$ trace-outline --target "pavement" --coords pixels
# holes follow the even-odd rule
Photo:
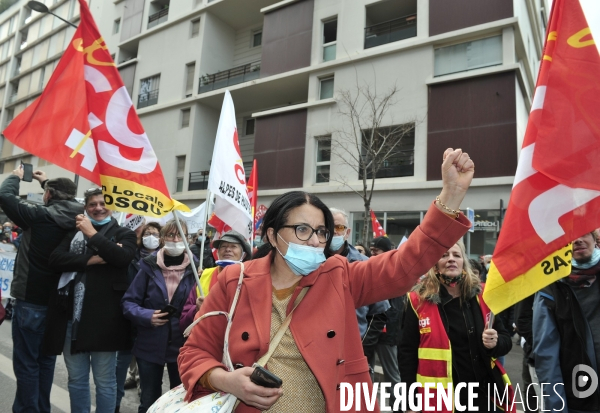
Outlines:
[[[0,413],[12,413],[12,404],[16,390],[16,384],[12,366],[12,347],[11,322],[7,319],[0,327]],[[63,356],[58,356],[55,371],[53,387],[51,393],[52,413],[69,413],[68,378]],[[510,353],[506,356],[505,367],[513,385],[519,384],[522,390],[521,374],[523,351],[513,340],[513,347]],[[136,413],[139,403],[139,399],[137,389],[126,390],[120,409],[121,413]],[[95,411],[95,387],[90,373],[92,412]],[[168,376],[165,369],[163,380],[163,392],[168,391]],[[381,368],[377,365],[376,372],[382,373]]]

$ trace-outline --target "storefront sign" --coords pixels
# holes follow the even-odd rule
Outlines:
[[[491,221],[484,220],[480,221],[475,221],[474,228],[475,231],[494,231],[498,232],[499,230],[500,225],[499,221]]]

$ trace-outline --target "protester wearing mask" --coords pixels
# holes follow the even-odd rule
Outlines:
[[[197,236],[195,241],[190,247],[192,254],[198,258],[200,258],[200,250],[202,247],[202,242],[204,239],[204,246],[203,261],[202,266],[206,269],[215,267],[215,259],[214,261],[211,245],[211,241],[209,237],[204,235],[203,229],[198,229]]]
[[[164,246],[155,254],[149,255],[140,261],[140,270],[123,298],[122,305],[125,316],[132,321],[137,330],[137,335],[132,351],[137,360],[140,378],[141,390],[139,413],[144,413],[162,395],[162,380],[165,363],[168,371],[171,389],[181,383],[176,362],[179,350],[183,343],[183,332],[179,324],[179,318],[185,301],[194,285],[194,278],[189,258],[185,251],[184,243],[174,220],[170,220],[161,230],[160,242]],[[186,238],[187,228],[184,222],[180,222]]]
[[[96,413],[113,413],[115,409],[116,390],[115,364],[117,351],[131,348],[130,322],[123,317],[120,303],[127,286],[127,270],[136,249],[136,237],[134,232],[119,225],[105,205],[101,188],[91,188],[84,193],[85,209],[87,216],[81,215],[76,216],[76,230],[65,238],[50,256],[49,265],[62,273],[55,293],[51,299],[44,345],[47,354],[63,354],[69,377],[68,385],[71,413],[90,412],[91,403],[89,377],[91,367],[96,389]]]
[[[183,332],[193,321],[195,314],[200,308],[206,295],[208,295],[210,289],[216,283],[218,274],[225,265],[234,262],[248,261],[251,257],[251,251],[250,246],[242,234],[232,230],[225,233],[220,239],[213,241],[213,246],[217,251],[218,260],[217,267],[205,269],[202,273],[200,279],[202,287],[203,297],[199,295],[199,290],[197,285],[192,290],[187,299],[182,312],[180,320],[180,326]]]
[[[571,274],[551,284],[535,294],[533,307],[532,356],[535,363],[535,372],[540,383],[563,383],[565,385],[541,387],[543,406],[539,411],[600,412],[600,392],[594,384],[594,379],[600,371],[600,283],[600,250],[596,248],[597,235],[595,231],[580,236],[572,242],[572,267]],[[581,386],[581,379],[592,377],[591,386]]]
[[[448,149],[444,155],[442,170],[443,190],[403,248],[360,262],[348,263],[346,258],[331,254],[330,247],[334,224],[331,212],[317,196],[299,191],[289,192],[276,198],[264,215],[262,235],[268,255],[247,263],[228,266],[219,276],[199,314],[203,315],[215,311],[229,312],[236,296],[236,312],[230,325],[221,317],[206,317],[193,328],[178,358],[179,368],[187,393],[185,400],[189,401],[218,390],[233,394],[241,401],[236,413],[247,413],[259,410],[274,412],[340,412],[340,393],[337,384],[347,382],[354,388],[357,383],[366,383],[367,392],[373,391],[358,331],[355,308],[404,294],[417,280],[451,245],[460,239],[470,226],[469,220],[457,211],[473,176],[474,166],[468,155],[459,150]],[[283,381],[282,388],[266,388],[253,383],[250,378],[254,370],[251,366],[268,352],[270,339],[279,331],[281,338],[266,364],[269,370]],[[228,350],[233,364],[241,366],[231,371],[226,370],[222,361],[226,327],[228,332]],[[365,406],[365,398],[361,397],[361,406]]]
[[[160,246],[160,234],[161,226],[156,221],[141,225],[135,230],[137,237],[137,249],[128,269],[128,285],[130,285],[140,269],[139,261],[158,250]],[[117,365],[116,369],[117,381],[117,386],[116,413],[120,412],[120,404],[123,397],[125,389],[134,388],[139,385],[139,375],[136,361],[131,352],[131,347],[129,350],[119,351],[117,357]]]
[[[363,346],[363,350],[368,359],[372,379],[374,374],[374,356],[379,338],[387,319],[385,313],[390,307],[389,300],[385,300],[357,308],[356,312],[358,324]],[[350,235],[351,231],[348,225],[348,216],[343,210],[335,208],[330,208],[334,221],[334,233],[330,248],[334,253],[347,257],[349,263],[357,261],[364,261],[368,259],[365,255],[360,254],[347,240]],[[372,355],[372,359],[368,357]]]

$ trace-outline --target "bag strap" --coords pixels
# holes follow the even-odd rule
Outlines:
[[[266,364],[279,344],[286,331],[291,323],[292,315],[294,311],[302,300],[308,291],[309,287],[304,287],[294,302],[294,306],[292,310],[286,317],[286,318],[271,341],[267,353],[260,358],[256,363],[262,367]]]

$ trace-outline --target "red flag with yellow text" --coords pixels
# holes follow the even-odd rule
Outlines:
[[[132,102],[85,1],[79,0],[81,20],[79,26],[41,96],[16,117],[3,133],[7,139],[30,153],[75,173],[97,184],[102,186],[107,208],[130,213],[160,217],[175,209],[190,210],[185,206],[171,198],[155,153],[135,111]]]
[[[487,304],[496,313],[519,301],[571,272],[571,241],[600,226],[600,110],[600,50],[594,38],[600,39],[600,9],[596,0],[554,0],[542,62],[508,209],[488,274],[484,296]]]

